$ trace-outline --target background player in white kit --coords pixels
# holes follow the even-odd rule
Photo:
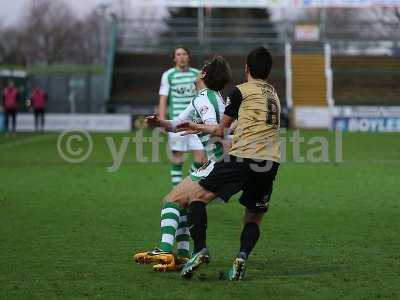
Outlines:
[[[186,108],[196,96],[197,93],[195,83],[199,70],[189,67],[190,54],[187,48],[180,46],[174,49],[172,57],[176,67],[167,70],[162,76],[161,85],[159,95],[160,95],[159,106],[159,119],[164,120],[173,119],[186,109]],[[198,136],[194,135],[182,136],[180,133],[168,132],[168,144],[172,153],[171,162],[171,180],[174,187],[181,182],[183,177],[182,175],[183,171],[184,153],[192,151],[193,155],[194,161],[191,167],[192,172],[202,166],[207,160],[205,156],[203,146]]]

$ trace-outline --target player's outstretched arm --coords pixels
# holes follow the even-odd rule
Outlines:
[[[213,134],[214,135],[223,138],[225,137],[225,134],[231,134],[231,127],[232,123],[234,123],[236,119],[224,114],[224,115],[216,130]]]
[[[152,116],[147,116],[145,119],[147,124],[154,127],[159,127],[164,128],[168,131],[173,131],[173,129],[172,122],[168,120],[164,120],[160,119],[157,115],[150,115]]]
[[[179,132],[183,132],[182,135],[196,134],[201,132],[205,133],[212,134],[217,130],[218,125],[197,124],[193,122],[187,122],[177,125],[177,131]]]
[[[185,132],[184,133],[183,135],[199,133],[200,132],[211,134],[213,136],[217,136],[223,138],[225,137],[225,133],[227,129],[230,129],[231,125],[235,120],[235,119],[226,115],[224,115],[224,116],[220,123],[215,125],[199,124],[198,124],[191,122],[186,122],[181,124],[177,126],[177,131],[181,132]]]

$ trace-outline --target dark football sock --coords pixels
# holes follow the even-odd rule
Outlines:
[[[241,234],[241,238],[240,239],[241,243],[240,248],[240,252],[239,256],[240,256],[246,259],[250,254],[255,246],[260,236],[260,231],[259,226],[255,223],[246,223]]]
[[[202,202],[197,201],[193,202],[189,205],[188,215],[188,219],[190,234],[193,240],[194,244],[194,253],[197,253],[206,247],[206,241],[207,219],[206,204]]]

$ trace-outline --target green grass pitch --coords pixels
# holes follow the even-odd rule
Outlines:
[[[103,133],[94,135],[94,153],[87,162],[74,165],[64,162],[57,154],[57,135],[19,135],[15,140],[0,136],[0,299],[259,299],[400,299],[400,134],[343,134],[343,163],[295,163],[290,161],[282,165],[276,183],[269,214],[262,226],[262,236],[249,261],[245,281],[238,283],[218,281],[218,272],[229,267],[238,249],[243,209],[234,198],[228,205],[216,204],[209,206],[209,224],[208,243],[212,257],[211,264],[200,269],[193,281],[182,281],[177,273],[154,273],[149,266],[135,265],[130,257],[135,251],[150,249],[158,244],[161,198],[170,189],[169,166],[164,154],[161,163],[135,163],[135,145],[130,143],[127,155],[120,170],[114,173],[106,172],[112,161]],[[334,133],[322,131],[304,131],[305,136],[321,135],[328,138],[333,149]],[[124,135],[116,133],[113,137],[119,145]],[[150,147],[146,144],[145,153],[150,153]]]

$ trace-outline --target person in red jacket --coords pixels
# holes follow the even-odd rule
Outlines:
[[[39,132],[39,126],[42,133],[44,131],[45,119],[45,112],[47,101],[47,94],[41,87],[37,86],[32,92],[30,98],[30,104],[33,108],[34,115],[35,121],[35,130]]]
[[[19,94],[18,90],[15,86],[13,81],[10,81],[7,87],[3,90],[2,95],[2,103],[4,110],[5,124],[4,128],[6,133],[10,133],[10,130],[14,135],[16,131],[16,119],[18,107],[19,98]],[[11,120],[11,131],[10,129],[10,118]]]

